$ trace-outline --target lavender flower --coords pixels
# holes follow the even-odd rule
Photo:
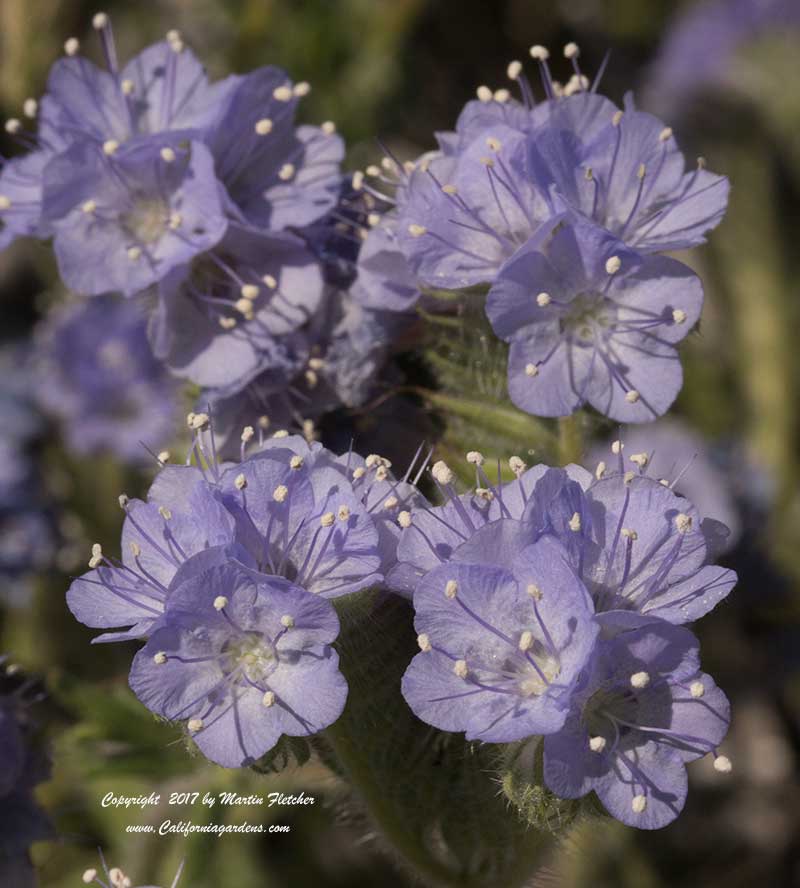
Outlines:
[[[583,223],[563,224],[545,241],[546,227],[501,268],[487,298],[486,311],[495,332],[511,344],[509,359],[509,392],[515,404],[530,413],[545,416],[567,416],[587,401],[600,412],[618,421],[646,422],[666,412],[683,384],[681,366],[674,344],[686,336],[699,318],[703,299],[700,281],[686,266],[666,257],[639,257],[603,229]]]
[[[590,598],[568,562],[565,551],[553,537],[546,537],[519,552],[506,569],[480,563],[443,565],[427,573],[414,592],[415,621],[420,649],[403,677],[402,690],[406,700],[421,720],[447,731],[464,731],[467,738],[493,742],[507,742],[557,731],[563,726],[573,687],[594,646],[597,631]],[[487,548],[484,555],[490,560],[494,554]]]
[[[544,737],[544,779],[548,787],[561,798],[578,798],[593,790],[611,815],[625,824],[645,829],[661,828],[676,818],[683,807],[687,792],[686,763],[712,752],[718,771],[727,772],[732,768],[728,758],[717,754],[717,747],[727,733],[730,707],[724,694],[699,667],[698,643],[690,631],[661,621],[625,622],[604,621],[604,633],[598,642],[586,679],[572,697],[570,711],[561,730]]]
[[[174,433],[174,416],[179,398],[177,387],[153,356],[148,342],[145,316],[140,306],[105,294],[84,303],[77,303],[53,311],[40,331],[36,372],[38,400],[44,410],[61,421],[69,447],[77,453],[109,452],[126,461],[139,462],[149,458],[142,442],[153,445]]]
[[[338,620],[331,604],[280,578],[262,576],[235,566],[219,566],[176,586],[168,604],[166,625],[156,631],[134,659],[130,679],[132,689],[147,707],[170,720],[186,720],[190,735],[206,757],[228,768],[250,765],[276,744],[281,735],[308,736],[330,725],[342,712],[347,694],[347,684],[338,669],[338,655],[329,647],[340,631]]]

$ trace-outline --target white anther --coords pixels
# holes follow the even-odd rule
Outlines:
[[[367,166],[365,171],[368,176],[372,177],[376,177],[380,176],[380,167],[374,164],[372,164]]]
[[[329,511],[323,514],[320,519],[320,523],[322,527],[328,528],[332,526],[335,522],[335,517],[334,513]]]
[[[381,160],[381,167],[388,172],[393,173],[397,173],[397,165],[393,159],[385,155]]]
[[[732,761],[726,756],[720,755],[715,757],[713,764],[715,770],[721,773],[730,773],[732,770]]]
[[[12,205],[12,201],[5,195],[0,195],[0,211],[10,209]]]
[[[293,164],[289,163],[284,163],[281,167],[278,173],[278,177],[283,181],[288,181],[294,176],[295,172],[295,168]]]
[[[270,289],[272,290],[276,289],[277,285],[277,281],[275,277],[269,274],[265,274],[261,279],[264,284]]]
[[[460,678],[465,679],[468,674],[468,669],[467,664],[465,660],[462,659],[455,661],[453,668],[454,673]]]
[[[622,537],[634,541],[638,540],[638,533],[634,529],[628,528],[622,528],[620,532]]]
[[[595,472],[595,477],[598,481],[602,478],[605,473],[607,467],[605,461],[600,461],[597,466]]]
[[[253,284],[245,284],[240,288],[240,293],[243,298],[250,301],[257,299],[260,293],[259,287]]]
[[[247,480],[244,474],[240,473],[234,480],[234,486],[240,491],[247,487]]]
[[[270,133],[273,128],[272,120],[268,118],[261,118],[255,123],[254,128],[257,135],[264,136]]]
[[[103,12],[98,12],[93,16],[92,23],[93,28],[97,30],[101,30],[107,26],[109,22],[109,18],[107,14]]]
[[[489,157],[480,157],[480,163],[488,168],[494,168],[494,162],[493,158]]]
[[[381,215],[377,213],[370,213],[367,217],[367,221],[370,227],[374,227],[378,225],[381,221]]]
[[[333,135],[336,131],[336,124],[332,121],[324,121],[320,127],[324,134],[329,135]]]
[[[163,506],[159,506],[158,511],[161,516],[163,520],[168,521],[172,518],[172,514],[170,509],[162,505]]]
[[[166,33],[165,38],[168,43],[171,43],[182,40],[182,36],[180,31],[176,29],[171,29]]]
[[[135,89],[135,84],[133,80],[127,78],[122,80],[120,86],[122,93],[126,96],[132,95]]]
[[[542,600],[543,594],[539,586],[533,583],[529,583],[526,590],[528,595],[536,601]]]
[[[486,140],[487,148],[488,146],[491,151],[495,152],[499,151],[502,147],[502,143],[494,137],[489,136]]]
[[[446,582],[444,591],[445,597],[452,600],[456,597],[458,589],[458,584],[456,580],[451,579]]]
[[[125,493],[121,493],[118,498],[118,502],[121,509],[125,510],[129,502],[129,497]]]
[[[385,500],[382,507],[386,510],[392,510],[396,508],[399,504],[399,500],[396,496],[392,495]]]
[[[90,199],[81,204],[81,209],[85,214],[90,215],[96,211],[97,205],[95,200]]]
[[[692,698],[697,699],[701,698],[705,692],[705,687],[701,681],[693,681],[690,686],[690,693]]]
[[[203,729],[204,724],[202,718],[193,718],[188,721],[187,727],[190,732],[195,733]]]
[[[482,102],[487,103],[493,100],[493,96],[492,90],[488,86],[484,85],[480,85],[476,91],[477,98]]]
[[[518,477],[526,470],[527,466],[525,462],[518,456],[514,455],[509,458],[508,464],[512,472]]]
[[[286,499],[288,495],[288,488],[284,485],[280,485],[275,488],[272,495],[273,500],[279,503],[283,503]]]
[[[176,153],[172,148],[167,146],[160,150],[160,155],[163,161],[167,163],[171,163],[175,161],[176,157]]]
[[[213,604],[214,609],[218,611],[222,611],[228,605],[229,601],[227,597],[223,595],[215,597]]]
[[[675,518],[675,524],[679,533],[684,534],[690,531],[692,526],[692,518],[688,515],[684,513],[679,513]]]
[[[645,452],[641,452],[643,453],[634,454],[629,457],[629,461],[635,464],[641,469],[645,468],[648,464],[649,460],[649,455]]]
[[[138,260],[142,256],[142,251],[140,247],[136,246],[132,246],[127,249],[127,256],[129,260],[134,261]]]
[[[532,646],[534,641],[532,632],[529,630],[525,630],[521,633],[518,645],[519,650],[524,652],[529,650]]]
[[[598,735],[590,738],[589,745],[592,752],[598,753],[602,753],[606,746],[606,739],[603,737]]]
[[[629,471],[624,473],[623,477],[623,481],[626,485],[632,482],[636,476],[634,472]]]
[[[274,432],[272,437],[277,439],[284,438],[289,436],[289,431],[281,429]]]
[[[114,888],[124,888],[124,883],[126,880],[126,876],[120,868],[114,867],[109,872],[109,878],[113,887]]]
[[[581,517],[579,513],[575,512],[570,519],[568,523],[570,530],[574,532],[580,532],[582,524],[581,521]]]
[[[640,689],[646,688],[650,683],[650,675],[645,671],[639,671],[630,676],[630,683],[633,688]]]
[[[536,300],[537,304],[541,307],[545,307],[549,305],[552,301],[551,296],[545,292],[541,292],[537,295]]]
[[[483,454],[477,451],[471,451],[466,454],[466,459],[468,463],[480,466],[484,464],[484,458]]]
[[[280,622],[283,627],[289,629],[295,627],[295,621],[293,617],[289,614],[285,614],[280,617]]]
[[[73,37],[66,40],[64,44],[64,50],[66,54],[71,57],[76,55],[80,49],[80,41],[76,38]]]
[[[340,521],[345,522],[349,520],[350,516],[350,510],[348,506],[343,504],[338,507],[337,512],[337,517]]]
[[[294,85],[293,90],[293,94],[297,97],[304,97],[308,95],[311,91],[311,87],[309,83],[304,81],[301,81]]]
[[[623,111],[617,110],[612,117],[612,124],[618,127],[622,120],[623,116]]]
[[[82,876],[82,880],[84,884],[89,884],[94,881],[97,875],[97,869],[87,869]]]
[[[522,72],[523,66],[521,62],[517,60],[513,60],[508,64],[507,71],[507,75],[509,79],[514,81],[517,80]]]
[[[670,483],[668,479],[663,478],[659,480],[659,484],[662,486],[666,487],[670,487]]]
[[[379,465],[375,472],[375,479],[380,482],[385,481],[388,476],[388,471],[385,465]]]
[[[614,455],[618,455],[624,448],[624,444],[619,440],[615,440],[611,446],[611,451]]]
[[[633,404],[637,403],[640,399],[640,393],[636,389],[632,389],[625,393],[625,399],[627,403]]]
[[[687,319],[687,315],[685,311],[681,309],[675,309],[672,313],[672,317],[674,322],[680,324],[684,323]]]
[[[574,42],[570,42],[564,46],[563,53],[565,58],[570,59],[578,58],[580,54],[580,50],[578,45]]]
[[[634,813],[639,814],[643,813],[647,806],[647,801],[646,796],[640,794],[635,796],[634,796],[631,802],[631,807]]]
[[[35,118],[38,111],[38,103],[36,99],[32,98],[27,98],[23,103],[23,112],[25,116],[31,119]]]
[[[179,229],[183,221],[182,216],[179,212],[173,210],[170,214],[168,225],[171,230],[175,230]]]
[[[364,174],[361,170],[357,170],[352,174],[351,184],[354,190],[358,191],[362,189],[364,180]]]
[[[700,170],[705,169],[706,165],[706,161],[705,157],[701,156],[700,155],[697,159],[697,168]]]
[[[248,320],[249,320],[254,316],[252,303],[249,299],[241,298],[233,304],[234,308]]]
[[[6,121],[5,126],[5,131],[10,134],[14,134],[18,133],[21,129],[21,122],[15,118],[11,118]]]
[[[637,179],[642,180],[645,178],[646,172],[646,165],[642,162],[637,169]]]
[[[246,444],[254,437],[255,433],[253,426],[246,426],[243,430],[240,437],[242,442]]]
[[[503,88],[495,90],[493,97],[494,101],[503,104],[507,103],[511,99],[511,94],[508,89]]]
[[[187,426],[192,430],[203,430],[209,425],[209,415],[205,413],[196,413],[190,412],[187,416]]]
[[[141,554],[141,547],[135,542],[130,542],[130,551],[134,558],[138,558]]]
[[[93,569],[97,567],[102,563],[103,559],[102,546],[98,543],[94,543],[91,549],[91,556],[88,563],[89,567]]]
[[[277,100],[283,102],[289,102],[293,96],[293,91],[288,85],[284,85],[276,88],[273,92],[273,97]]]
[[[443,485],[450,485],[454,479],[454,475],[445,462],[440,460],[434,464],[431,470],[431,474],[437,482]]]
[[[672,128],[668,126],[661,130],[658,138],[660,142],[665,142],[671,138],[673,134]]]
[[[456,185],[447,183],[441,187],[442,192],[451,196],[455,195],[459,192]]]
[[[532,58],[538,61],[546,61],[549,57],[549,51],[543,45],[533,45],[529,51]]]
[[[605,265],[605,269],[608,274],[612,275],[619,271],[621,267],[621,261],[619,257],[615,255],[611,257],[606,261]]]
[[[272,707],[275,703],[276,699],[276,695],[271,691],[266,691],[262,697],[262,705],[266,708]]]
[[[426,652],[430,651],[432,647],[430,640],[428,635],[424,633],[417,635],[417,642],[419,647],[421,651]]]
[[[419,237],[425,234],[427,231],[426,227],[418,224],[413,223],[408,225],[408,232],[414,237]]]
[[[289,464],[291,469],[296,470],[300,469],[303,465],[304,461],[302,456],[298,455],[293,455],[290,459]]]
[[[109,139],[103,143],[102,148],[104,155],[111,156],[118,150],[119,146],[119,142],[114,139]]]
[[[170,458],[171,454],[168,450],[162,450],[157,456],[158,461],[163,464],[168,462]]]
[[[398,516],[397,520],[400,527],[404,529],[410,527],[412,523],[411,514],[407,511],[401,511]]]

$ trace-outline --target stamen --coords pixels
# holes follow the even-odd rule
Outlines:
[[[545,292],[541,292],[537,295],[536,300],[537,304],[541,307],[545,307],[549,305],[552,301],[551,296]]]
[[[617,256],[612,256],[606,261],[605,265],[605,269],[608,274],[612,275],[619,271],[621,267],[621,259]]]
[[[275,703],[276,697],[273,691],[268,691],[263,694],[262,700],[262,705],[267,708],[271,708]]]
[[[276,487],[272,494],[273,500],[279,503],[283,503],[286,499],[288,495],[288,488],[284,485],[280,485]]]
[[[33,119],[36,117],[38,110],[38,103],[36,99],[32,98],[27,98],[23,104],[23,112],[27,118]]]
[[[693,699],[697,699],[702,698],[705,692],[705,687],[701,681],[693,681],[690,686],[690,693]]]
[[[289,163],[283,164],[278,173],[278,177],[283,181],[288,181],[293,177],[295,172],[295,168],[293,164]]]
[[[534,45],[529,50],[531,57],[536,60],[543,62],[549,60],[549,52],[543,45]]]
[[[235,478],[234,485],[240,491],[247,487],[247,481],[245,475],[242,473]]]
[[[715,757],[713,765],[715,770],[721,773],[730,773],[732,770],[732,761],[726,756],[720,755]]]
[[[97,870],[93,869],[87,869],[82,876],[82,880],[84,884],[89,884],[96,879],[97,875]]]
[[[350,510],[348,506],[343,504],[344,505],[340,505],[337,511],[337,517],[341,522],[345,522],[349,520],[350,516]]]
[[[468,672],[467,662],[462,659],[455,661],[453,668],[454,673],[460,678],[466,679]]]
[[[320,521],[321,526],[328,528],[332,526],[335,522],[335,516],[333,512],[326,512],[321,516]]]
[[[525,630],[521,633],[518,645],[520,651],[524,652],[529,650],[533,645],[533,633],[529,630]]]
[[[129,260],[133,261],[137,261],[142,255],[142,251],[140,247],[136,246],[132,246],[127,249],[127,256]]]
[[[633,389],[626,392],[625,399],[628,403],[633,404],[637,403],[640,399],[640,394],[637,390]]]
[[[213,606],[217,611],[221,611],[228,605],[229,601],[227,597],[220,595],[215,598],[213,602]]]
[[[606,739],[601,736],[590,737],[589,745],[592,752],[598,753],[602,753],[606,746]]]
[[[444,592],[445,597],[452,600],[456,597],[458,589],[458,582],[452,579],[447,581]]]
[[[631,686],[637,689],[645,689],[650,683],[650,675],[645,671],[641,671],[633,674],[630,679]]]
[[[171,511],[167,507],[163,506],[159,506],[158,511],[162,518],[166,521],[170,520],[172,516]]]
[[[451,484],[454,478],[453,472],[449,468],[445,462],[440,460],[435,463],[431,469],[431,473],[435,480],[444,486]]]
[[[419,237],[427,233],[426,227],[421,225],[412,223],[408,227],[408,232],[414,237]]]
[[[606,464],[604,461],[600,461],[597,466],[595,473],[595,477],[598,481],[602,478],[606,471]]]
[[[523,67],[522,62],[515,60],[510,62],[507,68],[507,75],[510,80],[515,81],[518,79],[522,71]]]
[[[539,586],[533,583],[527,585],[526,591],[529,596],[536,601],[541,601],[543,597],[543,593]]]
[[[284,85],[276,88],[273,92],[273,97],[277,100],[283,102],[287,102],[291,100],[293,96],[292,89],[288,86]]]
[[[398,516],[397,520],[400,527],[404,529],[410,527],[412,523],[411,514],[407,511],[401,511]]]
[[[681,324],[685,322],[687,317],[686,312],[681,309],[675,309],[672,313],[672,318],[675,323]]]
[[[486,103],[492,101],[493,95],[492,91],[487,85],[482,85],[477,88],[476,93],[477,97],[481,102]]]
[[[295,625],[295,621],[293,617],[289,614],[285,614],[280,617],[280,622],[283,627],[287,629],[292,629]]]
[[[692,524],[692,518],[684,513],[679,513],[675,518],[675,525],[680,534],[685,534],[691,530]]]
[[[297,97],[304,97],[308,95],[311,91],[311,87],[309,83],[303,81],[297,83],[293,88],[293,94]]]
[[[131,96],[135,89],[135,83],[130,79],[125,78],[121,82],[120,87],[123,95],[127,96]]]
[[[291,457],[289,464],[292,470],[297,470],[302,467],[304,462],[303,457],[298,455],[295,455]]]
[[[166,663],[168,658],[165,652],[161,651],[163,652],[158,652],[153,656],[153,660],[156,665],[162,665]]]
[[[320,126],[321,130],[327,135],[333,135],[336,131],[336,124],[332,121],[325,121]]]
[[[667,126],[661,131],[658,138],[660,142],[665,142],[669,140],[672,136],[673,132],[672,128]]]
[[[635,464],[641,469],[646,467],[649,461],[649,455],[645,452],[635,454],[629,457],[629,461]]]
[[[428,634],[423,633],[417,636],[417,641],[418,645],[421,651],[425,652],[429,652],[432,648],[432,647]]]
[[[645,795],[640,794],[633,797],[631,804],[632,809],[634,813],[640,814],[644,812],[647,806],[647,800]]]
[[[526,463],[518,456],[514,455],[509,459],[508,463],[511,470],[518,478],[524,473],[527,468]]]
[[[466,459],[468,463],[473,464],[479,466],[483,465],[485,460],[483,455],[477,451],[471,451],[466,454]]]
[[[581,517],[579,513],[575,512],[572,516],[568,523],[570,530],[574,532],[579,532],[581,529]]]
[[[257,121],[254,127],[256,133],[260,136],[268,135],[273,130],[273,124],[271,119],[267,118],[262,118]]]
[[[119,142],[114,139],[109,139],[103,143],[102,148],[105,155],[110,156],[115,154],[119,147]]]
[[[80,41],[76,38],[72,37],[67,40],[64,44],[64,50],[67,56],[73,57],[79,52],[80,48]]]
[[[187,727],[190,732],[195,733],[203,729],[204,724],[202,718],[193,718],[188,721]]]
[[[103,560],[103,554],[101,545],[98,542],[92,545],[91,553],[91,557],[88,563],[88,566],[93,569],[99,566]]]

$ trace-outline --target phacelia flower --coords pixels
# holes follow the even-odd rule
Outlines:
[[[590,597],[572,568],[560,543],[548,536],[521,551],[506,568],[476,563],[450,563],[428,572],[414,591],[415,623],[420,649],[403,677],[402,690],[406,701],[422,720],[446,731],[465,732],[467,738],[493,742],[508,742],[558,731],[564,724],[573,687],[593,649],[597,631]]]
[[[281,735],[308,736],[328,726],[341,715],[347,695],[347,684],[338,669],[338,656],[330,646],[339,633],[338,619],[332,604],[278,577],[268,577],[231,565],[224,565],[189,579],[175,589],[168,604],[166,624],[155,632],[134,660],[130,677],[131,688],[148,708],[169,720],[186,721],[189,734],[206,757],[226,767],[240,767],[254,763],[277,743]]]
[[[579,798],[594,790],[610,815],[630,826],[654,830],[672,822],[683,808],[687,792],[686,763],[713,752],[716,769],[724,773],[731,769],[729,758],[717,755],[717,748],[729,729],[729,702],[710,676],[700,671],[698,643],[690,631],[659,620],[639,623],[606,623],[583,684],[572,696],[569,714],[561,730],[544,737],[544,781],[560,798]]]
[[[665,257],[639,257],[603,229],[583,223],[561,225],[546,239],[541,232],[528,246],[518,251],[500,270],[487,298],[486,311],[495,333],[510,343],[508,370],[510,395],[516,406],[541,417],[570,415],[587,401],[600,412],[618,421],[647,422],[666,412],[682,386],[682,371],[675,344],[687,335],[699,318],[703,297],[700,279],[681,263]]]
[[[36,372],[38,401],[45,411],[59,420],[70,448],[79,453],[110,452],[123,460],[140,462],[150,458],[143,443],[152,447],[170,436],[175,426],[174,416],[178,406],[179,394],[174,382],[153,355],[148,341],[146,317],[142,306],[105,294],[83,303],[75,303],[53,311],[40,331]]]

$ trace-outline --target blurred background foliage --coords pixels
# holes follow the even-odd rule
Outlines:
[[[800,497],[800,350],[800,252],[796,249],[800,203],[800,95],[794,87],[800,25],[757,28],[740,22],[744,9],[781,5],[767,0],[717,0],[717,25],[691,25],[670,69],[665,36],[700,4],[656,0],[149,0],[107,2],[123,58],[176,26],[215,76],[276,63],[313,86],[303,112],[307,121],[334,120],[347,141],[352,168],[378,157],[377,136],[405,159],[433,146],[433,131],[449,128],[478,83],[503,86],[506,64],[536,42],[555,48],[574,38],[590,70],[612,49],[603,89],[617,102],[631,88],[643,108],[663,115],[689,155],[701,155],[733,181],[730,211],[709,244],[691,258],[708,288],[702,324],[682,348],[686,380],[675,411],[704,435],[720,457],[741,511],[742,536],[725,561],[741,573],[736,593],[700,627],[705,664],[735,704],[729,747],[736,771],[723,783],[705,761],[690,769],[694,785],[683,816],[668,829],[649,835],[609,822],[574,831],[538,878],[542,885],[638,888],[684,885],[733,888],[800,885]],[[122,515],[115,503],[118,493],[142,494],[149,476],[104,458],[82,459],[69,455],[51,430],[39,455],[43,484],[59,507],[61,549],[55,568],[34,578],[32,590],[0,614],[3,650],[44,679],[49,695],[41,716],[53,744],[54,776],[38,793],[55,820],[60,838],[33,849],[44,887],[75,886],[100,846],[139,883],[169,884],[180,859],[187,858],[183,887],[412,884],[353,805],[340,781],[318,760],[273,777],[225,771],[186,754],[176,729],[157,724],[126,688],[130,651],[121,646],[90,647],[91,632],[70,618],[63,600],[69,576],[80,571],[92,540],[115,552]],[[438,451],[455,464],[467,448],[506,458],[512,452],[555,460],[576,447],[548,426],[513,410],[505,396],[503,352],[468,298],[451,315],[424,323],[423,350],[401,358],[406,383],[356,418],[367,434],[396,430],[394,459],[410,458],[419,437],[436,435]],[[186,788],[204,791],[302,789],[325,800],[312,808],[259,811],[293,827],[289,836],[157,839],[124,834],[124,824],[164,815],[111,812],[98,806],[103,793],[147,794]],[[90,45],[93,4],[79,0],[1,0],[0,5],[0,113],[17,115],[24,99],[42,93],[49,65],[70,35]],[[50,251],[42,245],[23,241],[0,256],[2,341],[26,335],[60,292]],[[217,808],[209,815],[195,808],[192,817],[255,819],[256,811]],[[412,398],[421,423],[409,430],[397,397]],[[577,431],[602,439],[614,431],[595,422]]]

